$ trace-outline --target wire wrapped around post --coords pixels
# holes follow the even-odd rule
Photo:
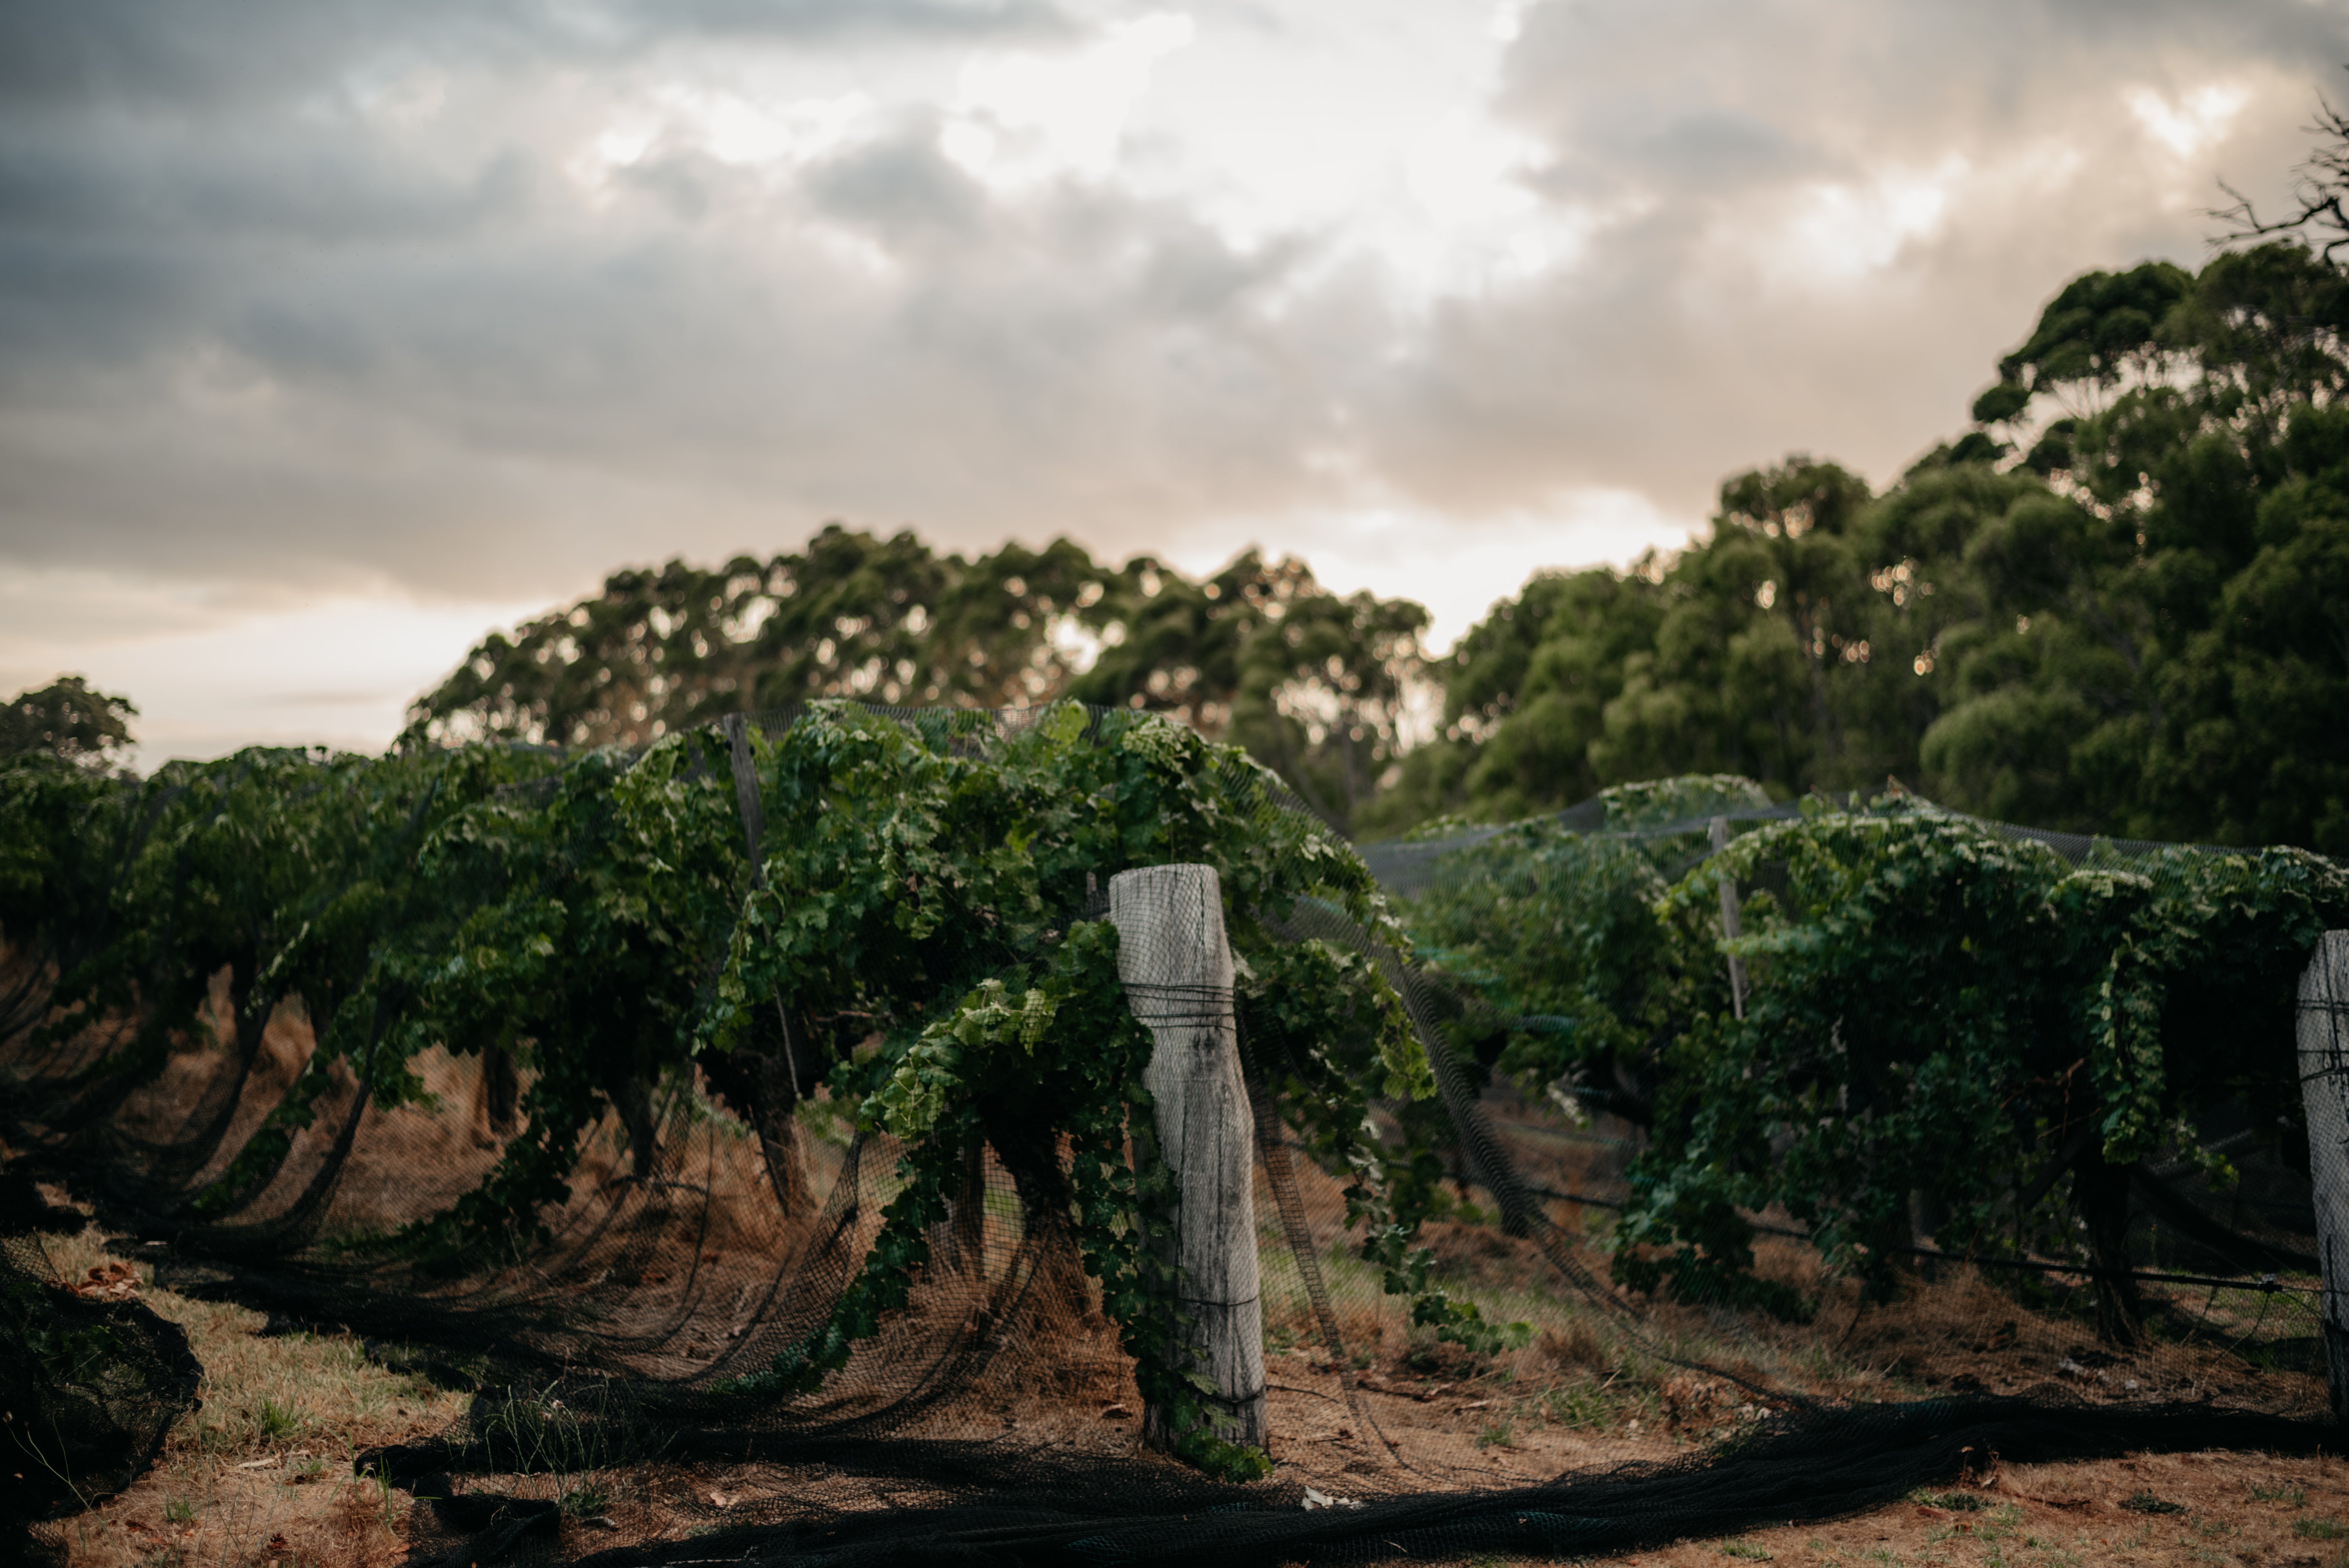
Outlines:
[[[1724,941],[1734,942],[1742,936],[1742,915],[1739,893],[1734,879],[1724,875],[1718,883]],[[1742,958],[1732,952],[1727,960],[1734,1017],[1744,1020],[1748,984]],[[1727,818],[1716,816],[1710,822],[1710,840],[1713,850],[1717,852],[1726,848],[1731,839]]]
[[[1239,1059],[1232,995],[1235,968],[1226,938],[1217,872],[1206,865],[1166,865],[1122,872],[1110,881],[1110,917],[1120,934],[1119,969],[1133,1016],[1152,1031],[1155,1047],[1144,1078],[1155,1105],[1155,1134],[1180,1195],[1175,1235],[1161,1245],[1161,1257],[1179,1268],[1181,1311],[1188,1319],[1189,1365],[1214,1387],[1205,1398],[1215,1437],[1261,1449],[1268,1441],[1260,1294],[1253,1197],[1255,1127]],[[1164,1411],[1154,1406],[1144,1411],[1144,1438],[1155,1447],[1171,1447],[1175,1438]]]

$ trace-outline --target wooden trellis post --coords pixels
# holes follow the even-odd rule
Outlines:
[[[2297,1024],[2298,1057],[2308,1127],[2312,1182],[2323,1288],[2322,1319],[2332,1404],[2337,1420],[2349,1421],[2349,931],[2333,931],[2321,936],[2299,985]]]
[[[1155,1047],[1144,1078],[1155,1105],[1155,1132],[1161,1154],[1175,1177],[1180,1203],[1174,1236],[1156,1240],[1161,1257],[1181,1267],[1181,1310],[1189,1319],[1188,1369],[1203,1373],[1216,1392],[1203,1396],[1215,1436],[1261,1449],[1268,1443],[1259,1282],[1253,1203],[1254,1123],[1239,1061],[1232,997],[1234,967],[1226,939],[1217,872],[1210,866],[1183,864],[1140,869],[1118,874],[1109,882],[1110,916],[1120,934],[1119,970],[1133,1016],[1152,1031]],[[1145,1408],[1144,1437],[1154,1447],[1169,1448],[1176,1436],[1166,1409]]]
[[[1719,895],[1724,939],[1734,941],[1742,935],[1742,920],[1739,895],[1733,880],[1725,877],[1719,882]],[[1747,984],[1742,958],[1733,954],[1727,959],[1734,1016],[1741,1020],[1744,1017]],[[1713,849],[1717,851],[1726,848],[1730,841],[1729,825],[1726,817],[1714,817],[1710,823],[1710,839]]]

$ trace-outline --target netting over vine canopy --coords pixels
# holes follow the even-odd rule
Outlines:
[[[361,1461],[411,1491],[419,1550],[472,1563],[516,1553],[653,1561],[1357,1562],[1499,1551],[1570,1556],[1858,1508],[1987,1463],[2158,1446],[2310,1447],[2331,1431],[2297,1028],[2311,951],[2349,919],[2349,875],[2310,854],[2052,841],[1893,797],[1777,808],[1736,779],[1628,787],[1554,819],[1354,851],[1242,754],[1131,711],[890,711],[829,702],[670,738],[640,753],[479,747],[370,759],[260,751],[128,783],[33,763],[0,769],[0,1112],[16,1177],[60,1182],[168,1282],[365,1335],[378,1353],[475,1394],[454,1429]],[[1168,1044],[1228,1054],[1220,1121],[1255,1142],[1232,1166],[1244,1261],[1208,1290],[1195,1140],[1169,1135]],[[1171,866],[1211,872],[1229,967],[1144,972],[1135,944],[1206,926]],[[1209,1323],[1255,1325],[1228,1363],[1201,1351]]]

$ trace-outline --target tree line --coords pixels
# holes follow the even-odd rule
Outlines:
[[[1361,819],[1371,829],[1399,830],[1443,811],[1499,820],[1557,808],[1624,781],[1718,770],[1755,778],[1776,798],[1901,782],[1954,809],[2034,825],[2126,837],[2349,850],[2349,410],[2341,407],[2349,294],[2340,266],[2288,242],[2220,255],[2197,275],[2164,263],[2081,276],[2064,287],[1973,407],[1974,427],[1925,456],[1880,495],[1838,464],[1800,456],[1726,481],[1710,535],[1674,558],[1536,578],[1469,634],[1444,665],[1444,730]]]
[[[1256,754],[1331,822],[1362,839],[1401,833],[1440,815],[1500,821],[1559,808],[1625,781],[1723,771],[1756,779],[1775,798],[1901,784],[1952,808],[2002,820],[2130,838],[2349,850],[2349,505],[2348,287],[2341,265],[2292,241],[2271,241],[2189,272],[2164,262],[2077,277],[2058,294],[1972,407],[1973,421],[1879,492],[1838,463],[1799,454],[1724,481],[1709,531],[1676,555],[1532,578],[1439,659],[1421,647],[1427,614],[1408,600],[1330,593],[1301,562],[1247,555],[1196,581],[1146,555],[1111,568],[1067,540],[966,559],[833,526],[792,555],[614,574],[601,593],[482,644],[414,709],[413,737],[641,741],[721,712],[843,695],[894,704],[1031,705],[1066,697],[1163,712]]]

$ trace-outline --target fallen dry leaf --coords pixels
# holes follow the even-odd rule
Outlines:
[[[117,1260],[104,1265],[93,1265],[83,1279],[66,1287],[73,1294],[85,1299],[119,1301],[138,1299],[140,1281],[135,1267],[127,1262]]]

